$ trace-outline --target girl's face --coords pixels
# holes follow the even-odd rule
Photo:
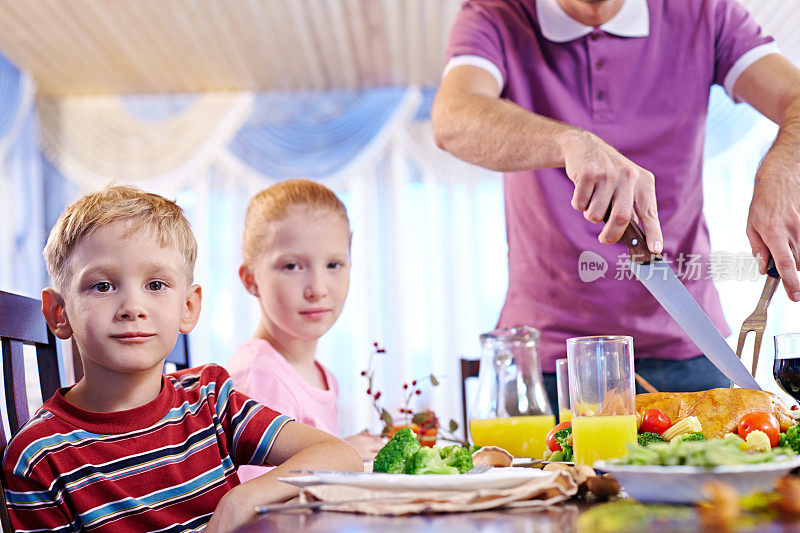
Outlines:
[[[348,224],[342,216],[330,210],[320,210],[302,206],[291,208],[284,219],[270,222],[264,250],[253,265],[245,265],[239,271],[247,289],[258,296],[262,313],[260,329],[273,339],[284,345],[294,340],[317,341],[334,323],[340,314],[349,289],[350,261],[350,236]]]

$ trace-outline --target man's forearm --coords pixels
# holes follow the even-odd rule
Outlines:
[[[800,149],[800,91],[796,95],[786,107],[773,147],[785,148],[791,151],[790,153],[797,154]]]
[[[563,142],[565,137],[575,135],[589,135],[585,131],[530,112],[506,100],[475,94],[467,94],[454,91],[439,90],[432,112],[432,119],[437,145],[463,160],[490,169],[500,171],[511,171],[564,166]]]
[[[796,268],[800,261],[800,249],[797,244],[800,240],[800,184],[800,71],[779,54],[771,54],[757,61],[741,74],[735,86],[734,93],[779,125],[780,129],[772,146],[762,161],[756,174],[753,195],[749,210],[746,231],[753,255],[759,258],[759,268],[762,273],[766,272],[767,257],[772,256],[786,291],[792,301],[800,301],[800,279]]]
[[[771,147],[765,156],[760,168],[756,175],[756,183],[763,179],[768,179],[773,176],[772,169],[781,169],[780,173],[787,179],[797,179],[800,174],[800,129],[800,92],[797,92],[793,98],[786,104],[778,118],[780,126],[778,133]]]

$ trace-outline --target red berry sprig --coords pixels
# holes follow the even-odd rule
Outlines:
[[[367,378],[367,387],[366,392],[370,399],[377,414],[385,423],[384,433],[390,430],[394,424],[391,414],[380,405],[379,401],[382,396],[382,392],[374,388],[374,378],[373,357],[377,355],[382,355],[386,353],[385,349],[377,340],[372,343],[373,349],[368,361],[367,369],[361,371],[361,376]],[[404,423],[410,423],[417,416],[410,407],[410,401],[414,396],[418,396],[422,394],[422,388],[418,384],[429,379],[432,386],[436,386],[440,383],[434,375],[430,374],[429,375],[418,379],[413,379],[410,383],[406,382],[402,383],[402,390],[405,391],[404,405],[398,409],[399,413],[405,418]],[[438,421],[433,417],[434,422],[438,427]]]

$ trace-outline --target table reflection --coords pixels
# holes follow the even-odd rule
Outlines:
[[[359,515],[326,511],[313,513],[305,511],[291,512],[282,512],[264,515],[237,532],[248,533],[282,531],[327,532],[342,532],[379,531],[383,533],[414,531],[416,533],[434,531],[451,531],[455,533],[469,533],[474,532],[503,533],[511,531],[527,531],[539,533],[568,533],[577,531],[577,520],[581,507],[577,504],[564,504],[540,510],[522,509],[509,509],[468,513],[400,516],[396,517]]]

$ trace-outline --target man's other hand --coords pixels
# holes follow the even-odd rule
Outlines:
[[[792,301],[800,301],[800,280],[797,272],[800,267],[800,159],[798,155],[778,150],[771,150],[765,158],[756,175],[753,198],[750,207],[746,231],[754,255],[758,259],[760,273],[765,274],[768,256],[771,254],[783,282],[784,288]]]

